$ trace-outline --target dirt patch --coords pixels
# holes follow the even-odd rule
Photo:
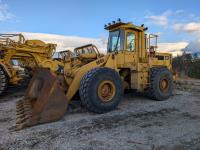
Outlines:
[[[200,132],[199,128],[200,124],[200,96],[199,92],[187,90],[176,90],[171,98],[165,101],[153,101],[140,94],[131,93],[125,94],[123,101],[116,110],[105,114],[96,114],[88,112],[80,107],[80,103],[77,101],[71,104],[70,108],[63,118],[57,122],[40,125],[17,132],[8,129],[15,124],[15,102],[23,96],[23,92],[16,92],[4,97],[4,101],[0,102],[0,149],[71,149],[75,150],[84,149],[109,149],[113,150],[118,149],[175,149],[198,149],[200,146]]]
[[[200,137],[192,139],[191,140],[187,142],[185,141],[180,141],[180,143],[176,145],[169,147],[171,146],[155,146],[151,149],[156,150],[170,150],[168,149],[173,150],[199,150],[200,148]]]

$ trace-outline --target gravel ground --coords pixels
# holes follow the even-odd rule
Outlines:
[[[23,97],[23,90],[12,92],[1,98],[0,103],[0,149],[65,149],[69,150],[71,149],[75,150],[90,149],[114,149],[112,150],[121,149],[146,149],[144,150],[153,149],[200,149],[200,86],[195,86],[195,90],[185,90],[185,88],[181,88],[179,83],[178,90],[174,90],[174,95],[169,99],[165,101],[153,101],[143,96],[137,94],[131,93],[126,94],[122,102],[116,110],[105,114],[98,114],[90,113],[82,109],[79,109],[75,112],[68,112],[60,121],[52,123],[40,125],[29,128],[16,132],[12,130],[12,127],[15,123],[15,102]]]

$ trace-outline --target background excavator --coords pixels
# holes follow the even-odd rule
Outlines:
[[[21,34],[0,34],[0,95],[5,91],[8,84],[17,85],[18,85],[20,81],[22,78],[19,73],[19,69],[15,68],[15,65],[19,66],[25,69],[30,75],[30,73],[35,67],[44,66],[49,66],[49,68],[57,69],[59,69],[54,66],[50,66],[52,65],[52,57],[54,53],[56,48],[56,44],[46,43],[40,40],[25,40],[24,36]],[[56,62],[54,61],[53,65]],[[58,60],[57,63],[59,63]],[[56,70],[51,70],[54,71]]]
[[[16,103],[16,112],[17,116],[16,121],[16,130],[42,123],[51,122],[61,119],[66,111],[68,105],[75,95],[79,93],[82,106],[92,112],[99,113],[103,113],[111,111],[115,109],[123,98],[124,89],[133,89],[142,92],[146,92],[151,99],[160,101],[169,98],[172,93],[173,86],[172,67],[172,55],[167,53],[159,53],[155,51],[157,47],[156,45],[150,45],[152,39],[152,35],[148,35],[144,32],[148,29],[144,25],[136,26],[131,23],[124,23],[119,20],[104,26],[109,33],[107,54],[104,55],[99,53],[98,49],[93,45],[88,45],[76,48],[73,52],[66,51],[67,54],[61,60],[64,65],[59,74],[52,71],[52,68],[45,67],[37,69],[29,85],[24,98]],[[155,37],[157,42],[157,36],[153,36]]]

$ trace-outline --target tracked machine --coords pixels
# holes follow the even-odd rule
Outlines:
[[[23,100],[18,101],[16,105],[17,112],[16,130],[42,123],[51,122],[61,119],[65,114],[68,105],[76,94],[79,94],[82,105],[89,111],[97,113],[105,113],[115,109],[123,98],[124,89],[133,89],[137,91],[148,93],[148,96],[152,99],[159,101],[169,98],[172,93],[173,86],[172,69],[172,55],[167,53],[159,53],[154,50],[158,47],[155,45],[151,45],[152,38],[156,38],[156,42],[158,36],[148,35],[144,32],[148,29],[144,25],[140,26],[136,26],[131,23],[124,23],[119,20],[105,26],[105,29],[109,31],[109,37],[107,49],[107,54],[104,55],[99,53],[98,49],[92,45],[88,45],[81,47],[75,49],[73,54],[67,53],[66,58],[64,55],[63,60],[64,65],[59,76],[50,70],[50,68],[38,68],[30,83],[25,96]]]

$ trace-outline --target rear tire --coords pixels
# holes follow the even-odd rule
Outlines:
[[[8,84],[8,80],[7,75],[1,66],[0,67],[0,94],[1,96],[6,89]]]
[[[100,68],[96,68],[91,70],[83,76],[82,80],[81,80],[79,92],[80,98],[83,106],[90,111],[97,113],[104,113],[113,110],[117,107],[121,100],[123,95],[123,87],[121,79],[118,73],[114,70],[109,68],[101,67]]]
[[[166,68],[152,68],[150,73],[150,86],[148,90],[148,95],[151,99],[159,101],[165,100],[169,98],[172,94],[173,88],[173,77],[171,72]]]

